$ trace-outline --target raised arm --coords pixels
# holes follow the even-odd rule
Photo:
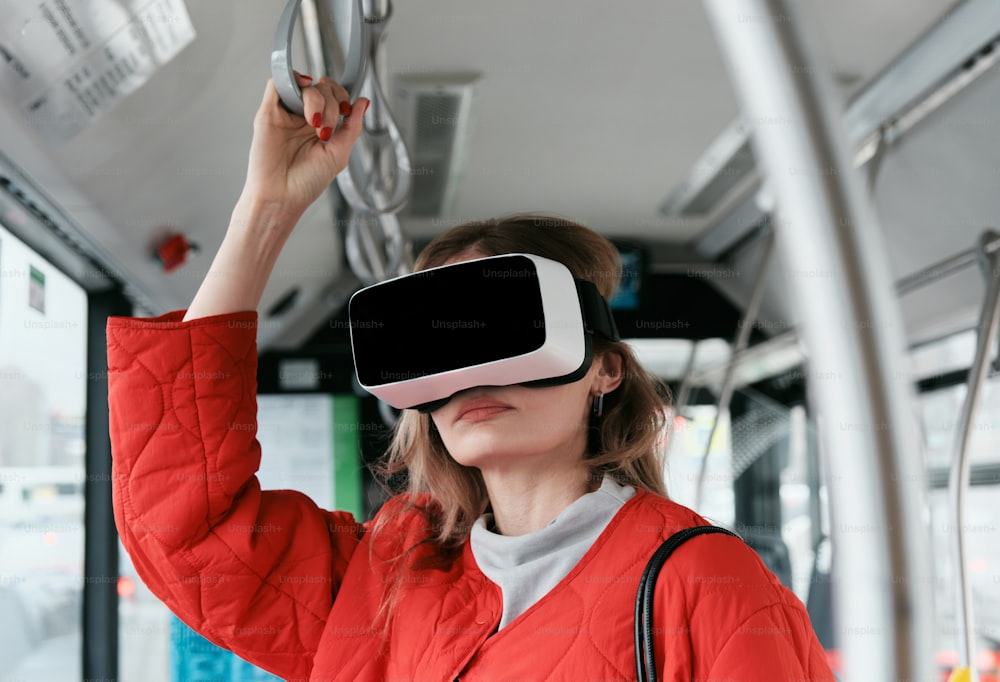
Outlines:
[[[287,679],[306,679],[341,580],[365,531],[349,513],[323,511],[304,495],[289,491],[262,491],[256,476],[261,455],[256,437],[256,307],[278,253],[300,216],[346,164],[351,145],[358,136],[367,100],[359,100],[337,134],[329,139],[338,117],[338,98],[346,104],[346,92],[326,80],[303,89],[308,117],[318,116],[315,126],[282,110],[270,82],[256,119],[247,182],[218,255],[188,314],[174,313],[151,319],[111,318],[108,323],[109,399],[113,461],[113,489],[116,526],[143,582],[183,620],[211,640]]]
[[[245,186],[233,212],[227,232],[207,275],[185,316],[185,320],[233,312],[256,310],[279,253],[298,220],[311,203],[317,199],[347,164],[351,148],[362,130],[362,117],[370,101],[361,97],[350,106],[346,90],[326,77],[312,85],[308,77],[299,76],[305,110],[305,118],[287,112],[281,106],[272,82],[268,81],[263,100],[254,120],[254,131]],[[346,114],[339,129],[337,124],[341,114]]]

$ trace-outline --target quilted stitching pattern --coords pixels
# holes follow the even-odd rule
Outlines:
[[[262,491],[255,475],[261,455],[255,434],[256,313],[242,313],[184,322],[179,312],[151,320],[112,318],[108,325],[109,381],[116,523],[141,578],[178,616],[206,637],[286,679],[322,681],[441,680],[625,680],[633,678],[632,615],[639,575],[656,546],[676,530],[705,522],[690,510],[641,491],[619,512],[578,565],[552,591],[499,633],[488,637],[499,620],[500,590],[480,573],[468,548],[452,565],[394,576],[382,559],[427,536],[427,521],[397,498],[381,510],[393,520],[393,535],[374,538],[348,514],[320,510],[304,496],[288,491]],[[712,534],[685,543],[667,564],[656,586],[655,646],[663,680],[833,680],[802,604],[771,575],[752,551],[736,539]],[[371,625],[387,584],[403,582],[404,594],[384,656]]]
[[[322,511],[302,495],[287,491],[262,492],[255,476],[261,452],[254,435],[256,381],[255,312],[181,322],[182,312],[150,320],[112,318],[108,324],[109,389],[116,522],[124,544],[144,581],[179,617],[213,641],[287,679],[307,679],[334,596],[364,529],[349,515]]]

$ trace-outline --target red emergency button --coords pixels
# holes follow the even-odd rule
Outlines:
[[[198,248],[194,243],[189,242],[183,234],[176,233],[170,235],[157,247],[155,255],[162,265],[165,272],[170,273],[185,264],[188,254],[192,252],[197,252]]]

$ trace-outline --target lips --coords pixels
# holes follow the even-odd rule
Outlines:
[[[456,421],[480,421],[491,417],[506,411],[512,409],[510,405],[498,400],[489,398],[477,398],[461,403],[458,410]]]

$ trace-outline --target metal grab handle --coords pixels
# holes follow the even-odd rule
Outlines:
[[[347,168],[338,175],[337,183],[345,199],[355,211],[374,214],[395,213],[402,209],[408,199],[411,185],[411,167],[410,156],[401,133],[394,120],[379,79],[380,51],[383,44],[384,30],[389,17],[388,11],[368,25],[371,31],[370,52],[368,58],[369,68],[365,76],[362,91],[371,101],[371,111],[366,120],[366,126],[350,157]],[[393,187],[387,195],[379,185]],[[386,152],[391,153],[392,161],[386,159]],[[369,128],[369,123],[374,124],[375,128]]]
[[[275,33],[271,56],[271,70],[273,80],[283,106],[290,111],[299,115],[305,114],[301,91],[296,82],[291,63],[291,52],[292,35],[302,0],[289,0],[282,13]],[[335,75],[331,73],[332,78],[347,90],[352,101],[358,96],[365,79],[369,51],[370,29],[365,22],[360,0],[344,0],[343,7],[352,7],[351,39],[345,51],[346,64],[343,74]]]
[[[363,91],[371,101],[371,114],[366,118],[377,126],[373,130],[366,121],[366,129],[352,151],[348,165],[338,176],[337,181],[344,198],[355,211],[373,214],[395,213],[402,209],[408,199],[411,182],[410,157],[401,133],[392,117],[378,75],[379,54],[385,27],[390,15],[388,4],[373,6],[370,15],[366,15],[361,0],[324,0],[329,20],[338,21],[333,8],[351,11],[351,37],[346,46],[324,46],[325,53],[342,53],[346,61],[343,74],[331,74],[332,78],[347,90],[353,102]],[[292,69],[290,52],[294,28],[302,0],[289,0],[282,13],[275,34],[271,57],[272,76],[282,104],[286,109],[299,115],[304,115],[302,94]],[[392,161],[386,161],[387,154],[392,156]]]
[[[349,223],[345,243],[347,259],[352,270],[365,286],[403,274],[407,251],[407,243],[398,219],[394,214],[369,214],[353,211]],[[374,232],[381,232],[381,243],[376,245]]]

